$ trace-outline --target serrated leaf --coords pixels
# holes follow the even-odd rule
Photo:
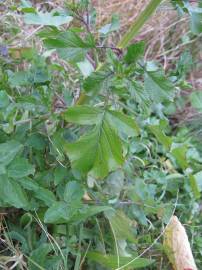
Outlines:
[[[140,132],[135,120],[120,112],[109,110],[103,110],[86,106],[76,106],[68,109],[64,114],[64,118],[68,121],[83,125],[89,125],[93,124],[97,126],[88,134],[83,136],[77,141],[70,144],[66,144],[65,149],[69,157],[72,164],[72,168],[84,173],[90,172],[94,177],[101,178],[105,177],[109,172],[119,168],[123,163],[121,139],[117,135],[117,133],[124,133],[128,136],[136,136]]]
[[[94,125],[101,121],[102,114],[102,110],[99,109],[94,107],[86,106],[73,106],[75,107],[71,107],[63,114],[66,121],[71,122],[82,125]]]
[[[64,14],[60,14],[57,12],[39,12],[35,13],[29,13],[24,15],[25,24],[26,23],[28,24],[48,26],[53,26],[57,27],[61,25],[70,23],[72,21],[72,17]]]
[[[11,206],[13,206],[17,208],[24,208],[24,209],[28,208],[29,204],[28,199],[26,194],[21,187],[17,182],[11,179],[7,178],[7,176],[3,175],[2,175],[0,177],[0,188],[1,192],[0,197],[3,201],[7,203]]]
[[[88,77],[85,80],[83,86],[85,91],[89,94],[94,95],[98,93],[103,91],[109,87],[110,81],[112,77],[113,73],[112,72],[105,69],[105,67],[104,67],[100,70],[98,70],[94,72]]]
[[[50,49],[56,49],[59,54],[61,58],[74,62],[79,62],[84,61],[86,54],[87,53],[89,49],[91,49],[95,47],[94,41],[90,40],[86,41],[82,40],[78,34],[72,31],[68,31],[64,32],[61,32],[53,34],[50,34],[50,37],[46,37],[44,40],[44,45]]]
[[[147,93],[151,100],[152,101],[156,103],[160,103],[164,101],[172,101],[174,97],[174,87],[172,83],[167,79],[161,70],[157,70],[151,71],[146,70],[145,72],[144,81],[144,91]]]
[[[140,42],[133,44],[127,47],[127,52],[124,58],[126,62],[127,63],[129,64],[134,63],[144,54],[145,44],[143,41],[140,41]]]
[[[120,133],[124,133],[129,136],[136,136],[138,135],[140,131],[138,125],[135,120],[130,117],[126,115],[121,112],[117,111],[108,110],[106,114],[106,118],[109,122],[112,127]]]
[[[115,132],[110,126],[107,121],[102,121],[100,125],[96,126],[89,134],[82,136],[79,140],[74,143],[68,144],[64,147],[70,159],[73,168],[83,173],[89,173],[93,176],[97,178],[104,178],[109,172],[114,170],[118,168],[123,164],[122,149],[121,143],[119,138]]]
[[[169,150],[171,146],[172,142],[172,139],[170,137],[166,136],[164,132],[163,132],[161,127],[158,125],[149,125],[149,128],[150,130],[155,136],[160,143],[165,146],[166,149]]]
[[[149,266],[150,265],[155,261],[143,258],[139,258],[133,261],[132,262],[133,258],[131,257],[119,257],[119,267],[117,264],[118,260],[116,255],[110,255],[112,254],[105,255],[101,253],[97,252],[88,252],[87,257],[91,260],[100,264],[110,270],[116,270],[125,265],[128,265],[123,268],[124,269],[129,269],[134,268],[132,269],[137,269]],[[131,262],[130,264],[128,263]]]
[[[8,167],[7,172],[8,170],[8,176],[12,178],[20,178],[25,177],[29,175],[34,175],[35,171],[35,170],[34,166],[29,163],[27,159],[23,158],[17,158],[13,160]]]
[[[8,141],[5,143],[0,144],[0,164],[7,165],[11,162],[23,147],[19,142],[12,140],[10,141]]]
[[[65,223],[70,220],[69,219],[71,216],[70,210],[67,204],[68,203],[62,202],[55,202],[46,212],[44,218],[44,222],[46,223],[50,223],[54,224],[55,223],[59,224],[61,223]]]

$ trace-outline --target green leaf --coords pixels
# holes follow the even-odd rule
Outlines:
[[[6,167],[2,164],[0,164],[0,175],[5,174],[6,174]]]
[[[175,158],[179,166],[184,170],[187,168],[188,168],[189,165],[186,158],[187,148],[186,144],[181,146],[175,146],[172,150],[171,152],[172,154]]]
[[[75,213],[75,214],[72,219],[75,222],[79,222],[87,220],[88,218],[95,215],[105,211],[112,210],[112,208],[108,206],[88,206],[88,207],[81,209],[79,212]]]
[[[201,189],[200,191],[200,186],[198,185],[197,180],[195,177],[196,176],[190,175],[189,180],[190,178],[190,183],[192,190],[192,191],[194,195],[195,199],[199,199],[200,197],[200,193]]]
[[[9,78],[9,82],[13,88],[14,87],[19,86],[23,86],[35,84],[41,84],[50,81],[50,75],[47,69],[48,68],[36,67],[38,66],[33,66],[33,67],[26,71],[22,71],[16,72],[10,75]]]
[[[63,202],[56,202],[47,210],[45,214],[44,221],[46,223],[61,224],[71,222],[79,222],[84,221],[88,218],[101,212],[106,211],[111,209],[111,207],[105,206],[87,206],[83,208],[80,207],[83,205],[74,205],[74,201],[72,201],[71,204]]]
[[[191,29],[194,34],[198,34],[202,33],[202,8],[197,7],[195,8],[191,7],[191,5],[188,6],[190,6],[189,10],[191,17]]]
[[[167,79],[161,70],[155,70],[151,71],[147,70],[145,73],[144,89],[145,93],[149,96],[150,100],[156,103],[160,103],[164,101],[173,101],[174,95],[174,87],[172,83]]]
[[[106,118],[112,127],[120,133],[123,133],[129,136],[135,136],[139,135],[140,131],[138,125],[135,120],[130,117],[126,115],[121,112],[117,111],[108,110],[106,114]]]
[[[131,45],[127,48],[127,52],[124,58],[127,64],[135,63],[144,53],[145,45],[146,44],[142,41],[139,42]]]
[[[70,159],[73,169],[80,171],[82,173],[86,173],[90,172],[91,175],[97,178],[104,178],[109,172],[114,170],[118,168],[123,164],[122,149],[121,143],[119,138],[115,132],[110,126],[106,120],[103,120],[100,124],[93,129],[89,134],[83,136],[76,142],[67,144],[65,147],[66,152]]]
[[[119,257],[119,268],[117,264],[118,260],[117,256],[113,255],[105,255],[101,253],[97,252],[88,252],[87,257],[91,260],[100,264],[110,270],[117,270],[125,265],[128,265],[123,268],[124,269],[137,269],[149,266],[150,265],[155,261],[143,258],[137,258],[136,260],[132,261],[134,259],[131,257]]]
[[[28,199],[26,194],[17,182],[11,179],[7,178],[7,176],[3,175],[1,175],[0,178],[0,188],[1,192],[0,197],[4,202],[8,203],[8,204],[17,208],[24,208],[24,209],[28,208],[29,204]]]
[[[200,91],[195,91],[197,92],[192,92],[190,96],[191,104],[194,108],[200,111],[202,111],[202,92]]]
[[[84,89],[87,93],[92,95],[93,93],[94,95],[96,94],[103,91],[109,87],[110,82],[112,78],[113,73],[110,71],[106,70],[105,66],[104,68],[103,66],[101,69],[94,72],[88,77],[85,80],[83,85]]]
[[[53,247],[53,245],[52,244],[42,243],[39,247],[32,251],[31,254],[30,259],[32,260],[28,260],[29,262],[29,266],[28,266],[30,270],[37,270],[41,269],[37,266],[38,264],[41,268],[42,269],[46,269],[42,267],[45,267],[47,259],[47,255],[52,251]],[[33,263],[32,262],[32,261],[36,263],[35,264]]]
[[[56,202],[56,198],[53,192],[49,190],[42,187],[39,187],[35,192],[35,197],[42,201],[43,201],[46,206],[49,206]]]
[[[9,105],[9,98],[6,92],[7,91],[0,91],[0,109],[5,108]]]
[[[197,172],[194,176],[196,183],[195,183],[197,186],[198,191],[202,192],[202,171],[198,171],[200,172]]]
[[[101,121],[102,115],[102,110],[99,109],[94,107],[86,106],[73,106],[75,107],[71,107],[63,114],[66,121],[71,122],[82,125],[94,125]]]
[[[5,143],[0,144],[0,164],[7,165],[11,162],[20,151],[23,147],[19,142],[12,140],[10,141],[8,141]]]
[[[72,168],[84,173],[90,172],[95,178],[104,178],[109,172],[119,168],[123,163],[121,139],[117,136],[117,133],[124,133],[128,136],[134,136],[138,135],[139,130],[138,126],[134,120],[128,116],[118,111],[106,110],[104,111],[100,109],[87,106],[76,106],[68,109],[64,114],[65,120],[82,125],[89,125],[93,124],[97,126],[89,133],[83,136],[77,141],[73,143],[65,145],[65,150],[69,157],[72,164]]]
[[[105,215],[108,219],[113,230],[115,234],[116,238],[121,240],[124,239],[128,240],[131,242],[136,243],[136,241],[131,225],[132,225],[132,221],[127,217],[125,216],[124,212],[120,211],[107,211],[105,214]]]
[[[128,31],[125,33],[118,44],[118,47],[121,48],[126,48],[129,42],[136,37],[140,30],[153,13],[161,2],[163,1],[161,0],[151,0],[144,10],[141,12],[140,13],[138,17],[136,18],[135,19]]]
[[[74,213],[75,213],[75,208],[74,211],[72,211],[67,203],[63,202],[55,202],[46,212],[44,218],[44,222],[46,223],[59,224],[66,223],[72,218]]]
[[[71,31],[65,31],[67,32],[62,32],[51,34],[50,33],[50,37],[44,39],[44,45],[50,49],[57,49],[57,51],[62,58],[73,62],[77,62],[84,61],[86,54],[87,53],[89,49],[95,48],[95,46],[94,41],[90,40],[86,41],[86,42],[81,39],[75,32]]]
[[[28,24],[48,26],[53,26],[57,27],[61,25],[70,23],[72,21],[72,17],[64,14],[61,14],[57,12],[49,12],[51,13],[45,12],[39,12],[35,13],[29,13],[24,15],[25,24],[26,23]]]
[[[161,125],[149,125],[148,127],[150,130],[155,136],[160,143],[168,150],[170,149],[172,143],[172,139],[170,137],[166,136],[164,132],[163,132],[161,127],[159,126]]]
[[[30,175],[34,175],[35,171],[35,170],[34,166],[29,163],[27,159],[23,158],[17,158],[13,160],[8,167],[8,176],[12,178],[21,178]]]
[[[79,62],[78,61],[77,65],[81,72],[84,77],[85,78],[91,75],[91,74],[94,70],[94,68],[90,61],[87,59],[83,60],[85,61]]]
[[[67,203],[72,204],[72,203],[75,204],[79,203],[79,205],[84,194],[84,191],[81,185],[75,181],[71,181],[69,182],[68,182],[65,188],[64,195],[64,199]]]
[[[105,36],[114,31],[116,31],[120,28],[120,24],[119,17],[115,15],[113,16],[112,17],[111,23],[107,24],[100,28],[98,32],[103,35]]]
[[[17,179],[17,180],[23,188],[31,191],[37,192],[40,187],[39,184],[35,181],[27,177],[25,178],[21,178]]]

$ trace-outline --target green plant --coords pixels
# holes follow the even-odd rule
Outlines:
[[[4,233],[4,237],[10,241],[9,248],[17,242],[29,269],[117,269],[156,269],[161,264],[163,251],[159,236],[175,210],[183,214],[182,218],[187,223],[193,221],[196,226],[202,221],[198,216],[201,191],[200,176],[202,160],[197,150],[183,132],[173,135],[169,123],[168,114],[181,84],[181,77],[176,81],[170,73],[166,74],[158,63],[143,61],[144,41],[127,45],[145,21],[141,15],[137,21],[141,22],[127,34],[117,47],[109,45],[109,37],[112,30],[117,31],[116,26],[98,36],[94,21],[96,13],[87,0],[76,3],[68,4],[64,10],[53,10],[44,16],[30,5],[23,1],[18,10],[24,13],[23,17],[26,23],[44,26],[38,29],[37,37],[43,42],[43,49],[40,53],[33,47],[11,48],[9,57],[1,56],[0,85],[0,205],[5,211],[13,206],[20,220],[12,216],[7,220],[9,231]],[[146,8],[146,20],[160,1],[151,1],[151,9]],[[201,238],[198,236],[197,249],[201,252]],[[165,269],[170,269],[165,259]]]

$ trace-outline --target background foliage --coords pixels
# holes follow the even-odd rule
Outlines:
[[[119,19],[114,15],[109,23],[98,27],[96,23],[96,11],[89,1],[84,0],[53,6],[49,3],[44,4],[43,11],[29,1],[14,2],[8,7],[1,3],[4,21],[1,26],[2,37],[0,41],[0,193],[1,219],[0,266],[4,269],[82,269],[170,269],[162,241],[163,232],[174,212],[186,226],[197,263],[200,267],[202,253],[201,218],[202,164],[201,149],[198,140],[200,134],[197,124],[191,126],[185,122],[179,124],[173,116],[187,104],[191,104],[193,112],[197,115],[196,122],[200,122],[201,104],[201,91],[195,92],[189,80],[190,73],[198,59],[187,48],[174,60],[169,68],[162,67],[162,61],[145,60],[144,54],[149,45],[143,40],[117,46],[111,41],[119,30]],[[197,7],[182,1],[172,1],[173,6],[181,13],[188,14],[190,22],[189,41],[201,38],[201,2]],[[134,23],[143,22],[142,13]],[[22,28],[30,30],[22,37]],[[192,95],[183,95],[184,91],[192,91]]]

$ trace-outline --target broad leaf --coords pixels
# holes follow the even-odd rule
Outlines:
[[[84,191],[81,185],[75,181],[70,181],[72,182],[68,182],[65,188],[64,195],[64,199],[67,203],[72,204],[80,204],[82,198],[84,194]]]
[[[72,168],[84,173],[90,172],[90,174],[97,178],[104,178],[109,172],[119,168],[123,164],[122,149],[121,141],[117,134],[117,133],[124,133],[128,136],[136,136],[139,131],[137,124],[134,120],[120,112],[109,110],[103,110],[86,106],[76,106],[68,109],[64,116],[65,120],[75,123],[85,125],[96,124],[95,128],[75,142],[70,144],[65,144],[65,150],[69,157],[72,164]]]
[[[68,203],[62,202],[55,202],[46,212],[44,218],[44,222],[47,223],[57,223],[55,224],[65,223],[70,220],[71,216],[72,218],[72,212],[71,214],[70,209],[67,204]]]
[[[0,109],[5,108],[9,105],[9,98],[6,92],[4,91],[0,91]]]
[[[155,136],[160,143],[165,146],[166,149],[169,150],[171,146],[172,142],[172,139],[170,137],[166,136],[164,132],[163,132],[161,127],[159,126],[161,125],[150,125],[149,128],[150,130]]]
[[[200,91],[195,91],[197,92],[193,92],[190,96],[190,100],[193,107],[201,112],[202,110],[202,92]]]
[[[173,156],[174,156],[176,160],[178,165],[184,170],[189,167],[187,166],[189,165],[186,157],[187,150],[187,146],[185,145],[180,146],[174,145],[174,146],[171,152]]]
[[[145,76],[144,87],[145,93],[147,93],[151,101],[155,102],[156,103],[160,103],[167,100],[172,101],[174,97],[174,87],[171,82],[167,79],[161,70],[146,70],[145,72]]]
[[[103,26],[99,29],[99,33],[105,36],[114,31],[117,31],[120,27],[120,25],[119,18],[115,15],[113,16],[112,17],[111,23],[109,23]]]
[[[83,41],[75,32],[71,31],[67,31],[65,32],[61,32],[52,34],[51,33],[49,37],[44,38],[44,44],[50,49],[57,49],[57,51],[62,58],[69,61],[76,62],[84,61],[86,54],[87,53],[89,49],[91,49],[95,47],[94,41],[92,40]]]
[[[50,206],[57,201],[56,200],[54,193],[51,191],[42,187],[40,187],[36,190],[35,195],[35,197],[42,201],[43,201],[46,206]]]
[[[84,173],[90,172],[91,175],[97,178],[104,178],[109,172],[114,170],[120,167],[123,163],[122,150],[121,143],[119,138],[115,132],[110,126],[107,121],[103,121],[100,125],[96,126],[90,133],[81,137],[77,142],[69,144],[65,146],[67,153],[71,161],[72,168]]]
[[[12,178],[21,178],[30,175],[34,175],[35,170],[34,166],[29,163],[27,159],[23,158],[17,158],[13,160],[8,167],[8,176]]]
[[[105,206],[87,206],[82,208],[81,209],[82,205],[74,205],[74,201],[72,201],[71,206],[69,203],[61,202],[55,202],[46,212],[44,217],[44,221],[47,223],[59,224],[79,222],[85,221],[88,218],[99,213],[106,211],[111,209],[111,207]]]
[[[108,110],[106,114],[106,118],[109,122],[112,127],[120,133],[123,133],[129,136],[137,136],[139,133],[139,129],[138,125],[135,120],[128,116],[118,111],[116,111]]]
[[[7,165],[11,162],[23,147],[19,142],[12,140],[13,141],[8,141],[5,143],[0,144],[0,164]]]
[[[109,87],[110,83],[111,82],[113,73],[110,71],[109,71],[104,67],[101,68],[101,69],[94,72],[91,75],[85,79],[84,84],[83,86],[85,91],[89,94],[94,95],[105,90]]]
[[[119,266],[118,265],[118,259],[116,255],[105,255],[101,253],[95,252],[89,252],[87,255],[87,257],[91,260],[100,264],[110,270],[114,270],[119,269],[119,267],[125,267],[122,269],[135,269],[144,268],[152,264],[154,261],[148,259],[142,258],[138,258],[135,260],[133,260],[133,257],[119,257]]]
[[[105,214],[105,215],[109,221],[112,228],[115,234],[116,238],[121,240],[124,239],[128,240],[131,242],[136,243],[136,240],[131,227],[132,223],[132,222],[129,218],[125,216],[124,212],[120,211],[107,211]]]
[[[95,215],[105,211],[112,210],[112,208],[108,206],[89,206],[87,207],[86,207],[82,209],[78,212],[76,213],[72,219],[75,222],[79,222],[87,220],[88,218]]]
[[[25,23],[29,24],[38,25],[44,25],[53,26],[57,27],[64,24],[70,23],[73,17],[58,13],[53,11],[54,12],[47,13],[49,12],[42,13],[44,12],[31,13],[25,14],[24,17]]]
[[[139,42],[131,45],[127,48],[127,52],[124,59],[125,59],[126,63],[131,64],[131,63],[135,63],[138,59],[139,58],[144,54],[145,45],[146,44],[142,41]]]
[[[94,70],[94,68],[90,61],[86,58],[84,61],[80,62],[77,63],[77,65],[81,72],[84,77],[85,78],[91,75],[91,74]]]
[[[6,177],[8,176],[2,175],[0,177],[0,188],[1,192],[0,197],[4,202],[10,204],[8,205],[13,206],[17,208],[24,208],[24,209],[28,208],[29,204],[26,194],[21,187],[17,182],[11,179],[10,179]]]
[[[94,125],[101,121],[102,114],[102,110],[101,110],[98,108],[86,106],[77,106],[73,107],[70,107],[64,114],[64,118],[66,121],[71,122],[82,125]]]

